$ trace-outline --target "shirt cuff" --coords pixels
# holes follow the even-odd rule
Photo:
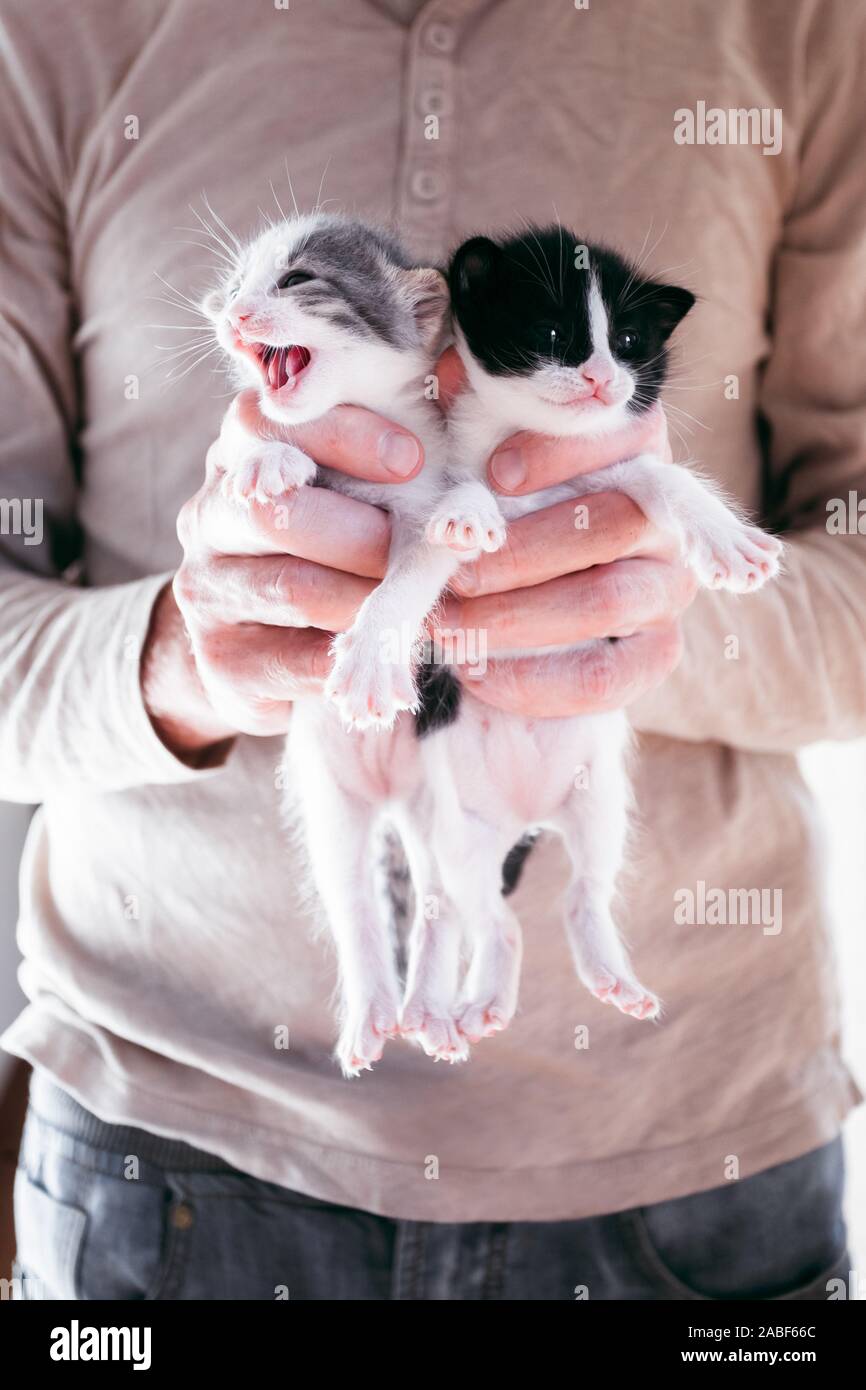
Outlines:
[[[110,705],[122,713],[118,735],[126,747],[127,756],[139,765],[140,775],[133,780],[140,783],[169,784],[193,781],[212,775],[224,766],[234,745],[234,740],[226,740],[203,750],[188,762],[177,757],[162,741],[156,731],[144,702],[141,675],[141,658],[150,625],[154,603],[172,576],[172,571],[123,586],[129,593],[128,607],[121,616],[123,656],[117,667],[117,684],[116,699],[110,699]]]

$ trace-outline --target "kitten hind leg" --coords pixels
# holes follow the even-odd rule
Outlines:
[[[299,807],[312,875],[327,918],[337,953],[340,1027],[335,1053],[345,1076],[354,1078],[381,1058],[387,1040],[398,1034],[399,988],[394,951],[387,924],[377,907],[370,804],[339,787],[325,759],[316,757],[316,745],[308,739],[298,761],[299,786],[304,788]],[[346,757],[352,756],[347,740]]]
[[[477,816],[449,817],[448,829],[434,840],[434,850],[449,899],[457,905],[470,955],[466,974],[455,1008],[458,1032],[470,1044],[504,1030],[512,1020],[517,1007],[522,956],[522,934],[518,919],[502,894],[502,864],[519,834],[511,824],[504,828],[480,821]]]
[[[400,1031],[403,1036],[420,1044],[429,1057],[454,1063],[468,1058],[468,1047],[457,1027],[454,1007],[458,984],[461,937],[459,918],[437,872],[434,858],[424,840],[414,829],[404,833],[403,838],[415,888],[415,915],[409,939],[406,987],[400,1022]]]
[[[625,763],[625,736],[628,730],[623,716],[610,716],[610,738],[600,744],[588,767],[588,786],[573,789],[564,808],[551,821],[563,837],[572,865],[572,875],[565,897],[565,927],[578,978],[595,997],[638,1019],[658,1017],[661,1007],[659,999],[639,981],[632,968],[612,913],[617,878],[624,857],[630,799],[630,790]],[[620,721],[619,739],[612,720]]]

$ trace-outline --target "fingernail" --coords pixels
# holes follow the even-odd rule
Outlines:
[[[525,481],[527,476],[527,470],[521,454],[518,450],[511,448],[506,448],[494,454],[491,464],[491,472],[498,485],[506,491],[513,491],[520,487]]]
[[[385,468],[396,476],[405,477],[411,474],[417,466],[420,458],[420,448],[418,442],[409,434],[391,431],[381,437],[379,445],[379,458]]]

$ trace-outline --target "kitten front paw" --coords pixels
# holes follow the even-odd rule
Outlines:
[[[506,535],[506,524],[492,495],[487,501],[465,508],[448,500],[438,509],[428,524],[426,535],[430,544],[448,548],[458,552],[481,550],[492,553],[500,549],[504,543]]]
[[[347,730],[387,729],[392,727],[399,712],[417,709],[418,699],[411,667],[384,659],[377,645],[351,629],[336,637],[332,645],[335,660],[325,687],[325,695],[335,704]]]
[[[303,451],[290,444],[262,440],[227,471],[222,480],[222,492],[229,500],[244,505],[254,502],[264,505],[279,499],[300,487],[313,481],[316,474],[316,465]]]
[[[737,593],[748,593],[756,591],[778,574],[783,546],[776,538],[753,526],[738,524],[734,526],[716,529],[711,528],[687,539],[687,560],[701,584],[710,589],[723,589]]]
[[[387,1040],[398,1035],[398,1009],[396,1003],[388,998],[371,1002],[349,1013],[341,1029],[335,1053],[344,1076],[351,1078],[359,1076],[363,1070],[372,1070],[372,1065],[381,1059]]]

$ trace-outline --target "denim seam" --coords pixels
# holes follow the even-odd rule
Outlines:
[[[171,1219],[171,1213],[179,1199],[178,1194],[170,1190],[171,1199],[166,1208],[161,1256],[157,1272],[145,1297],[145,1301],[177,1301],[188,1262],[190,1243],[188,1231],[179,1229]]]
[[[400,1301],[412,1301],[420,1299],[423,1281],[423,1273],[426,1237],[426,1225],[420,1222],[399,1222],[398,1227],[399,1233],[394,1265],[394,1299]]]
[[[501,1300],[504,1286],[507,1261],[507,1249],[511,1227],[510,1223],[502,1223],[494,1226],[490,1231],[485,1276],[481,1294],[482,1300]]]

